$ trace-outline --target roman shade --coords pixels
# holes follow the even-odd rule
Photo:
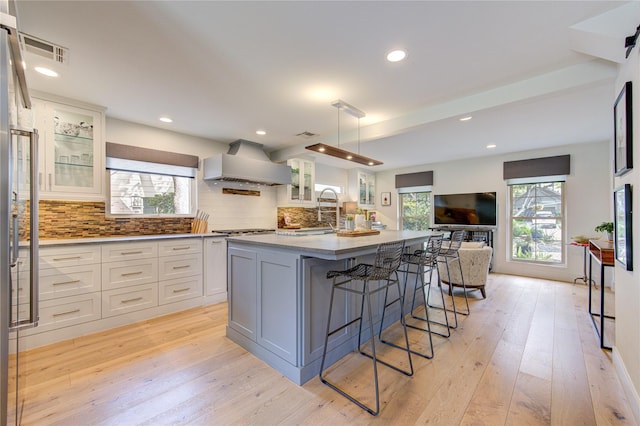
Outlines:
[[[191,177],[196,177],[199,160],[198,156],[163,151],[152,149],[107,142],[106,145],[106,169],[153,173],[176,176]]]
[[[423,171],[425,172],[420,172],[403,174],[395,175],[395,188],[421,187],[433,185],[433,171]]]
[[[570,174],[570,155],[556,156],[504,162],[503,165],[503,179],[512,182],[516,181],[521,182],[534,177],[537,182],[541,178],[550,179],[558,181],[565,181],[566,175]]]

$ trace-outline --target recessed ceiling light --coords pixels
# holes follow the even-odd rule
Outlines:
[[[462,121],[468,121],[472,119],[472,116],[465,116],[467,117],[463,117],[458,120]]]
[[[34,67],[35,71],[46,76],[53,77],[58,77],[59,74],[53,70],[43,67]]]
[[[401,61],[406,58],[407,54],[406,50],[402,50],[398,49],[399,50],[394,50],[388,53],[386,57],[389,62],[397,62]]]
[[[266,131],[262,130],[257,130],[256,133],[258,135],[266,135]]]
[[[487,149],[491,149],[496,148],[496,145],[494,144],[490,144],[486,146]]]
[[[165,123],[171,123],[174,121],[171,118],[167,117],[160,117],[159,120]]]

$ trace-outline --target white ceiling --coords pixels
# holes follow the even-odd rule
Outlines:
[[[49,1],[19,1],[18,14],[20,31],[69,48],[69,65],[57,65],[27,54],[29,85],[34,89],[107,107],[108,116],[229,143],[240,138],[262,143],[275,160],[308,153],[303,146],[320,141],[332,144],[357,151],[357,120],[330,105],[339,98],[368,113],[361,121],[360,153],[386,162],[378,170],[559,145],[607,140],[611,139],[612,104],[617,89],[613,86],[618,62],[624,61],[624,37],[633,33],[640,22],[640,7],[638,2],[588,1],[410,1],[301,1],[297,2],[129,1]],[[386,63],[386,52],[401,46],[410,54],[403,63]],[[58,70],[60,78],[47,78],[30,70],[41,62]],[[295,135],[306,130],[318,135],[310,140]],[[175,119],[171,125],[157,121],[164,114]],[[327,163],[349,168],[351,164],[338,159]],[[472,121],[459,122],[463,115],[473,115]],[[259,128],[268,131],[264,137],[254,134]],[[485,148],[489,142],[498,145],[493,151]]]

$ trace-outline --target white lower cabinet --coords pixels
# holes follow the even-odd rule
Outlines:
[[[104,291],[102,293],[102,312],[103,318],[129,313],[157,306],[158,304],[158,288],[157,283],[149,283],[151,284],[140,285]]]
[[[29,332],[34,334],[99,320],[101,316],[100,244],[83,244],[79,245],[52,247],[40,247],[39,278],[39,322],[37,327]]]
[[[133,260],[126,260],[118,262],[110,262],[102,264],[102,286],[104,290],[113,289],[148,283],[157,283],[158,279],[158,259],[152,257],[151,259]]]
[[[22,332],[28,337],[26,347],[35,347],[83,335],[201,305],[212,301],[204,298],[203,279],[203,239],[195,237],[183,238],[153,238],[141,241],[68,244],[40,246],[39,326]],[[28,296],[28,283],[14,276],[14,295]],[[215,247],[224,247],[217,255],[224,258],[224,263],[217,262],[226,267],[226,241],[221,239],[224,244]],[[19,309],[26,310],[27,304],[20,304]],[[29,265],[21,265],[20,272]]]
[[[227,243],[225,238],[215,237],[204,238],[204,270],[205,296],[209,298],[213,301],[223,301],[227,299]]]
[[[202,296],[203,292],[203,252],[201,239],[177,239],[175,240],[167,240],[159,242],[159,272],[160,280],[158,284],[159,290],[159,304],[163,305]]]
[[[159,294],[159,304],[163,305],[179,301],[202,296],[202,287],[203,289],[202,275],[196,275],[194,276],[161,281],[158,286]]]
[[[101,309],[100,304],[101,294],[98,292],[66,297],[58,299],[46,300],[40,302],[40,319],[38,327],[33,329],[39,333],[53,329],[75,325],[91,321],[95,321],[101,319]]]

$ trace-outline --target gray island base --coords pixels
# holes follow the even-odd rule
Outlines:
[[[379,235],[356,237],[339,237],[335,234],[297,236],[275,235],[260,235],[228,238],[227,260],[228,264],[228,322],[226,336],[300,386],[318,374],[326,330],[332,280],[325,279],[327,271],[345,269],[357,263],[372,263],[378,244],[404,240],[407,247],[421,247],[432,232],[383,230]],[[357,326],[353,325],[330,337],[327,357],[328,363],[332,364],[357,347]],[[346,318],[353,319],[358,307],[359,298],[345,295],[334,303],[334,316],[336,324],[342,324]],[[380,292],[372,298],[374,321],[379,328],[385,292]],[[395,303],[396,309],[386,314],[384,327],[388,326],[399,319],[399,307]]]

